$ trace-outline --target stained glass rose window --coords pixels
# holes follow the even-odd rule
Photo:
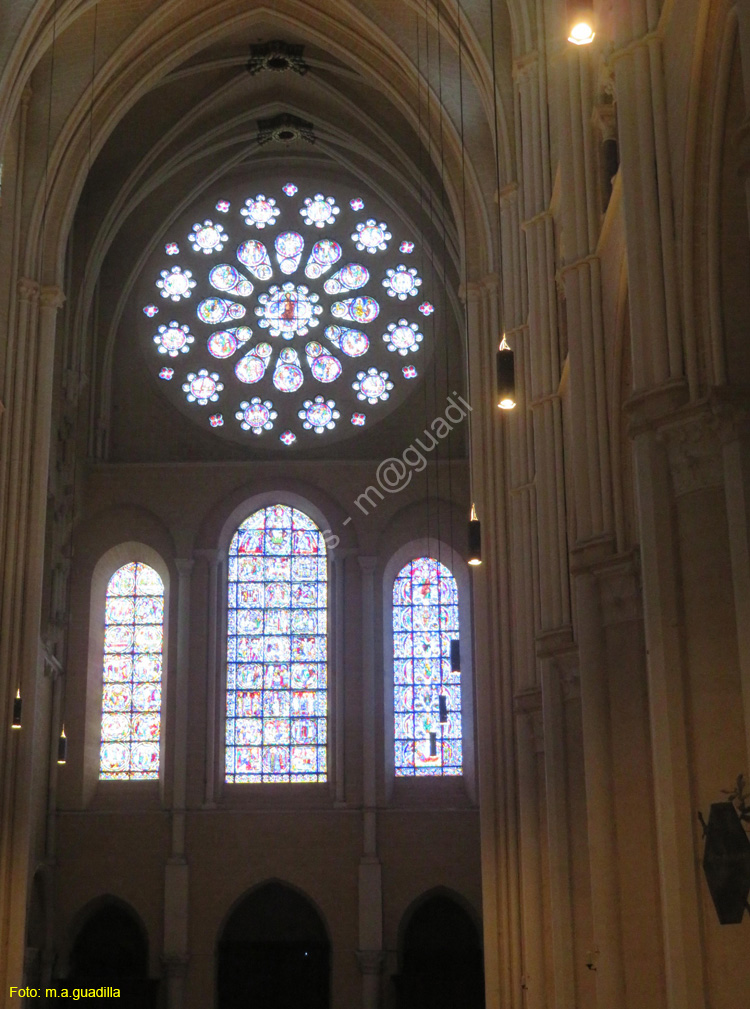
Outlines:
[[[350,436],[357,427],[376,422],[393,406],[387,400],[405,398],[407,381],[423,373],[421,358],[432,350],[425,318],[434,311],[431,301],[421,301],[429,286],[421,275],[418,244],[393,220],[358,194],[339,193],[281,178],[274,187],[264,184],[230,200],[228,192],[185,219],[192,222],[163,236],[162,256],[139,306],[149,361],[161,389],[197,421],[220,434],[271,447],[312,445],[324,438]],[[404,356],[411,360],[407,369],[399,363]]]

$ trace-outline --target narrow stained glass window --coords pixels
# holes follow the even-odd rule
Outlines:
[[[393,589],[394,693],[394,728],[395,774],[399,776],[438,776],[462,774],[461,684],[459,672],[451,669],[451,641],[459,637],[458,595],[456,581],[447,567],[434,558],[422,557],[411,561],[397,574]]]
[[[287,505],[273,505],[255,512],[240,525],[231,542],[228,563],[227,716],[226,729],[226,781],[238,783],[265,782],[318,782],[326,780],[327,704],[327,562],[325,540],[315,523],[304,513]]]
[[[159,775],[164,598],[164,584],[155,570],[140,562],[130,562],[115,572],[108,583],[105,607],[105,615],[100,768],[99,779],[133,780],[138,779],[157,779]]]

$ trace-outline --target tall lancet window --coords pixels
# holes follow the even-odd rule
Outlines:
[[[315,782],[326,781],[327,703],[327,562],[325,541],[314,520],[291,506],[279,504],[260,509],[242,523],[231,541],[228,563],[227,715],[226,727],[226,781],[231,783],[272,782]]]
[[[161,695],[164,607],[164,585],[158,573],[143,562],[131,562],[118,569],[109,580],[106,593],[100,760],[100,779],[134,780],[158,778],[160,765]]]
[[[419,557],[405,565],[395,579],[393,591],[394,693],[394,713],[395,775],[400,776],[442,776],[462,774],[462,724],[460,671],[451,667],[451,641],[459,638],[458,592],[455,578],[446,566],[434,558]]]

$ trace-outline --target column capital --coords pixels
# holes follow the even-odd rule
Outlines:
[[[378,560],[377,556],[359,555],[357,559],[361,572],[365,575],[374,575]]]
[[[195,561],[191,558],[176,558],[174,562],[181,579],[189,576],[194,566]]]
[[[22,301],[30,302],[38,300],[40,292],[40,286],[38,282],[30,278],[22,277],[18,281],[18,290],[19,296]]]
[[[42,307],[57,310],[62,307],[65,301],[65,295],[61,288],[57,285],[41,286],[39,299]]]
[[[195,558],[205,561],[210,566],[217,566],[226,556],[226,551],[220,549],[210,548],[198,548],[193,551]]]

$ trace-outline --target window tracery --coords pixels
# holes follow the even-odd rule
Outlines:
[[[106,590],[99,778],[105,780],[157,779],[159,775],[161,723],[161,700],[164,600],[164,584],[155,569],[141,562],[131,562],[118,569],[110,579]]]
[[[275,782],[318,782],[327,780],[327,557],[325,539],[313,520],[292,506],[277,504],[256,511],[240,525],[230,544],[228,563],[227,712],[225,780],[230,783]]]
[[[435,310],[430,302],[417,303],[424,282],[417,268],[400,259],[414,254],[416,242],[394,236],[397,227],[369,214],[361,196],[345,200],[325,192],[309,193],[290,180],[272,196],[269,190],[238,200],[220,199],[201,223],[197,213],[183,235],[170,235],[162,248],[169,259],[153,280],[159,298],[143,307],[154,365],[168,357],[170,368],[156,367],[166,393],[181,402],[200,423],[238,437],[247,432],[288,445],[350,430],[385,414],[384,404],[423,369],[412,364],[407,371],[393,366],[394,357],[425,353],[425,335],[411,314],[418,309],[425,317]],[[325,423],[312,423],[309,410],[326,415]],[[254,414],[264,414],[263,423],[253,423]],[[335,425],[339,417],[351,424]]]
[[[451,669],[451,641],[459,638],[458,590],[455,578],[447,567],[435,558],[419,557],[406,564],[396,576],[393,587],[394,709],[394,764],[396,776],[442,776],[463,774],[462,711],[460,672]]]

